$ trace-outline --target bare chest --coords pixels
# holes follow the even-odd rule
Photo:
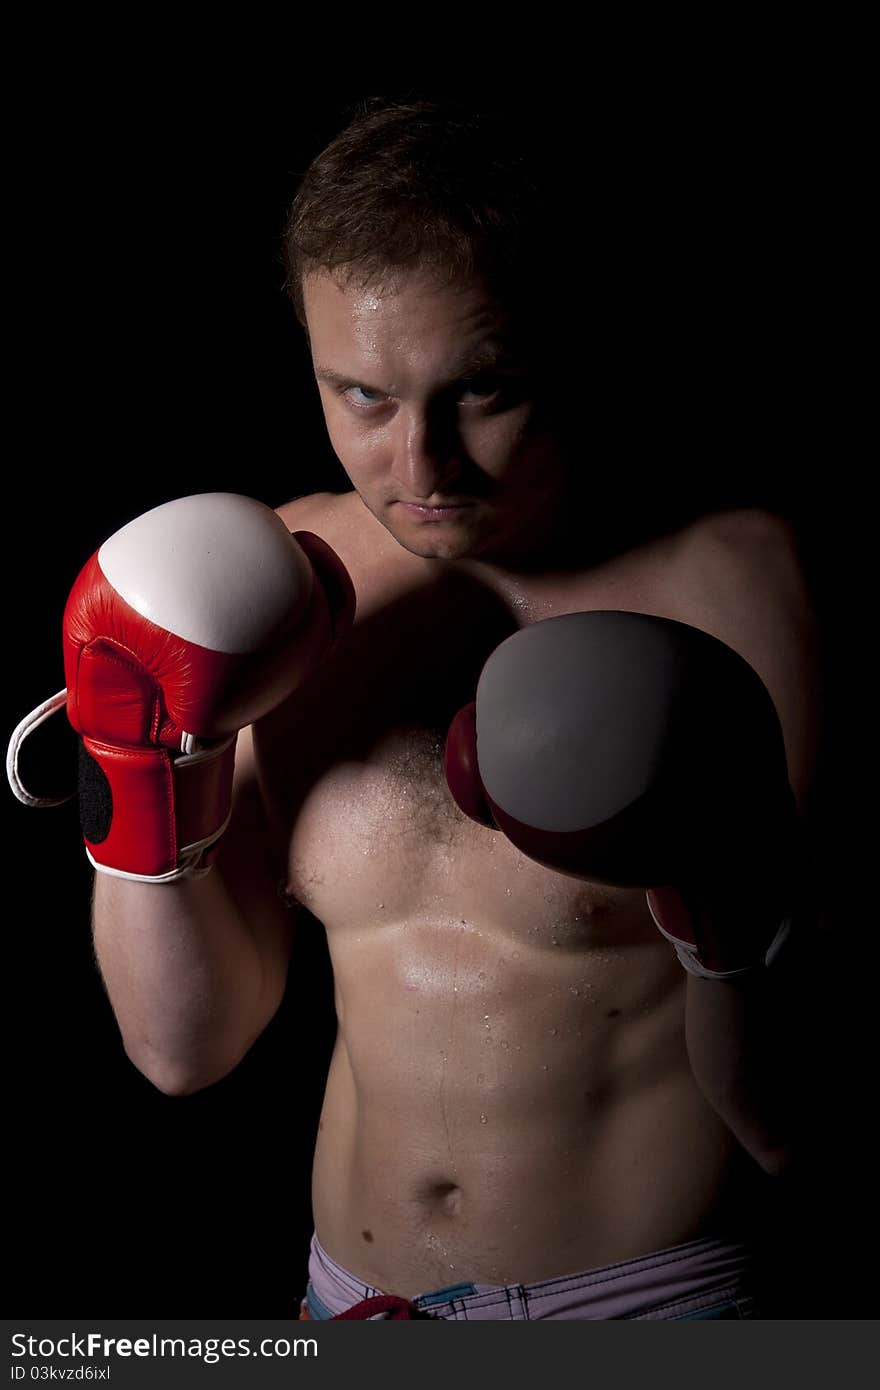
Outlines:
[[[599,920],[632,898],[624,891],[587,883],[545,869],[520,854],[501,834],[467,820],[454,804],[447,789],[443,767],[444,730],[412,724],[391,730],[373,745],[365,762],[342,762],[311,788],[290,831],[289,890],[329,927],[349,922],[406,920],[505,923],[511,932],[530,935],[535,944],[566,945],[591,936]]]
[[[263,730],[263,775],[287,832],[289,893],[324,923],[331,938],[402,922],[432,926],[485,926],[517,945],[552,953],[657,942],[641,891],[611,888],[550,871],[523,856],[499,833],[470,821],[457,808],[446,786],[444,763],[445,734],[456,711],[473,698],[480,669],[495,646],[524,622],[579,607],[625,606],[632,596],[629,589],[569,589],[515,604],[458,576],[365,610],[348,643],[291,706]]]

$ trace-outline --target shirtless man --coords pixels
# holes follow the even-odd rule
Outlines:
[[[727,981],[689,975],[654,923],[643,888],[613,887],[546,868],[458,810],[444,781],[443,743],[453,715],[473,698],[479,671],[499,642],[518,629],[562,613],[624,609],[677,620],[721,638],[757,671],[773,698],[783,729],[791,786],[806,821],[816,760],[816,634],[795,540],[787,523],[758,509],[715,514],[625,548],[602,548],[581,482],[587,443],[572,443],[570,394],[584,390],[567,341],[535,340],[538,307],[495,256],[507,230],[497,216],[483,238],[464,215],[449,229],[459,192],[418,182],[451,142],[461,181],[481,163],[474,139],[440,109],[388,107],[355,120],[306,175],[287,234],[292,294],[307,335],[329,436],[354,490],[298,498],[277,509],[289,530],[315,532],[341,557],[357,593],[355,626],[308,681],[238,736],[232,818],[210,873],[157,886],[96,874],[93,931],[100,965],[130,1059],[165,1092],[185,1095],[228,1074],[273,1017],[296,962],[297,914],[304,907],[326,927],[339,1021],[314,1158],[312,1259],[303,1316],[330,1317],[383,1292],[444,1318],[755,1316],[747,1244],[760,1196],[792,1162],[796,1058],[802,1043],[785,952],[775,967]],[[405,220],[413,186],[421,192],[417,219]],[[504,185],[485,180],[504,217]],[[405,252],[402,225],[422,238]],[[359,195],[375,214],[365,230]]]

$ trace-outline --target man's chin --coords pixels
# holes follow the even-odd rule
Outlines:
[[[449,523],[422,522],[402,517],[392,508],[378,518],[401,547],[420,558],[451,560],[471,558],[480,554],[485,545],[485,538],[478,527],[467,519],[462,519]]]
[[[439,535],[413,536],[395,528],[388,527],[389,532],[401,547],[419,558],[451,560],[470,558],[477,554],[479,547],[463,537],[443,537]]]

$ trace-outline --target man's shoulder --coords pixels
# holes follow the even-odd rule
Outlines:
[[[691,546],[694,554],[703,553],[741,563],[751,563],[769,560],[794,564],[798,562],[798,530],[792,522],[778,513],[759,507],[743,507],[706,514],[690,524],[682,533],[682,539]]]
[[[344,494],[316,493],[291,500],[275,510],[291,532],[312,531],[332,548],[347,570],[356,590],[359,615],[394,588],[411,582],[410,571],[414,562],[366,507],[358,493],[353,490]]]
[[[728,627],[743,640],[770,642],[789,640],[809,627],[815,618],[795,524],[780,515],[761,509],[739,509],[703,517],[684,532],[679,541],[675,575],[682,604]]]
[[[699,519],[682,532],[677,543],[675,573],[683,602],[704,608],[707,614],[714,608],[720,621],[728,621],[739,627],[746,623],[778,624],[786,629],[811,621],[812,605],[797,527],[785,517],[764,509],[746,508],[715,513]]]
[[[322,534],[320,529],[330,526],[342,513],[346,504],[346,499],[353,497],[354,493],[338,494],[327,492],[320,492],[304,495],[291,499],[274,509],[291,531],[309,529],[315,529],[317,534]]]
[[[350,571],[361,568],[361,558],[365,550],[364,531],[370,518],[358,494],[353,491],[341,494],[326,492],[315,493],[292,499],[275,510],[291,532],[310,531],[330,545]]]
[[[796,525],[780,515],[759,509],[744,509],[705,516],[682,536],[676,573],[677,617],[711,633],[740,653],[759,674],[774,700],[785,732],[792,785],[801,802],[806,797],[815,771],[821,680],[821,647],[816,610],[804,570]]]

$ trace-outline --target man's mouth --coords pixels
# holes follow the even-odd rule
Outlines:
[[[463,501],[423,502],[415,503],[400,500],[399,504],[411,515],[424,520],[441,520],[452,519],[474,504],[470,501]]]

